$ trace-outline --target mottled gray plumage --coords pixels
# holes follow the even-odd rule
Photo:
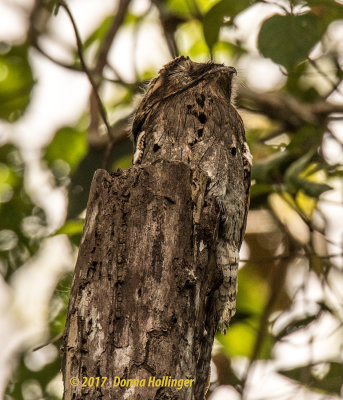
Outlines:
[[[160,159],[183,161],[195,169],[199,167],[210,179],[207,196],[216,198],[221,218],[216,255],[217,264],[222,273],[222,284],[218,291],[216,311],[220,317],[219,329],[225,330],[235,310],[238,258],[238,254],[245,230],[249,198],[251,157],[245,138],[244,127],[241,119],[231,102],[232,88],[232,79],[236,72],[234,68],[212,63],[196,63],[182,56],[175,59],[163,67],[156,78],[152,80],[145,95],[138,108],[133,122],[132,133],[135,145],[134,163],[151,163]]]

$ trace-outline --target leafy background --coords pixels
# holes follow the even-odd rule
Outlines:
[[[341,1],[327,0],[259,1],[255,0],[104,0],[100,11],[96,0],[59,0],[3,1],[0,40],[0,286],[1,332],[0,383],[8,399],[61,399],[59,339],[63,330],[74,262],[82,231],[84,214],[91,180],[96,168],[128,168],[131,163],[132,145],[128,137],[129,122],[145,83],[152,78],[163,64],[178,54],[189,55],[195,62],[212,60],[235,66],[238,71],[236,103],[245,122],[247,139],[254,157],[250,211],[246,236],[242,250],[236,315],[226,336],[217,334],[213,355],[211,386],[207,397],[211,399],[336,399],[342,397],[343,369],[342,223],[343,97],[343,6]]]

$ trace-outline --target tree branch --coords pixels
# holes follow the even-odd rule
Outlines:
[[[55,58],[49,54],[41,47],[37,41],[33,42],[32,41],[32,46],[42,55],[50,61],[59,66],[72,71],[77,72],[84,72],[83,69],[77,67],[77,66],[70,64],[65,63]]]
[[[151,0],[158,10],[161,24],[166,41],[169,51],[172,57],[173,58],[178,57],[179,53],[174,35],[177,26],[180,22],[184,22],[185,20],[178,16],[171,14],[167,13],[163,8],[160,1],[156,0]]]
[[[112,24],[106,36],[99,54],[94,71],[100,74],[107,63],[107,57],[112,45],[114,39],[119,29],[122,24],[126,14],[129,5],[131,0],[120,0],[119,2],[118,9],[116,15],[113,20]]]
[[[98,88],[89,69],[86,64],[84,58],[83,51],[83,47],[80,35],[77,26],[70,9],[64,0],[59,0],[59,4],[63,7],[68,15],[70,20],[72,24],[76,39],[77,45],[77,49],[81,64],[84,71],[85,72],[92,87],[95,98],[98,108],[100,114],[106,127],[109,137],[111,137],[111,127],[109,123],[107,118],[107,114],[104,106],[103,105],[98,92]]]
[[[243,86],[239,90],[238,100],[239,106],[250,111],[264,114],[273,120],[277,120],[283,123],[286,129],[293,131],[297,130],[305,124],[308,123],[325,127],[327,123],[327,118],[330,114],[337,113],[343,113],[343,105],[330,103],[324,100],[321,100],[315,103],[304,103],[293,97],[284,93],[259,93]]]
[[[341,81],[340,79],[338,82],[336,82],[332,81],[330,77],[320,68],[316,61],[308,57],[308,61],[324,79],[331,85],[331,89],[329,93],[330,94],[336,91],[341,94],[343,94],[341,90],[339,89],[339,85]]]

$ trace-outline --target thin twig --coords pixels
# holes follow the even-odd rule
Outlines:
[[[341,94],[343,94],[343,93],[338,87],[341,82],[341,80],[340,79],[337,83],[331,80],[331,79],[319,66],[316,61],[308,57],[308,60],[309,62],[316,70],[331,86],[331,89],[333,89],[329,92],[330,94],[336,91]]]
[[[72,24],[76,39],[78,53],[82,67],[87,76],[90,83],[92,87],[93,91],[99,111],[107,130],[109,137],[111,137],[111,127],[109,123],[107,118],[107,114],[104,106],[103,105],[98,92],[98,88],[94,80],[92,75],[85,62],[83,52],[83,47],[80,35],[75,21],[70,9],[64,0],[59,0],[59,4],[63,7],[68,15],[70,20]]]
[[[291,257],[288,253],[284,255],[280,255],[272,257],[261,258],[257,259],[240,259],[240,262],[248,262],[256,264],[263,263],[280,260],[288,259]],[[312,255],[320,259],[324,260],[337,257],[341,257],[343,256],[343,252],[341,253],[331,254],[323,256],[318,255],[314,253],[309,254]],[[292,257],[303,258],[308,258],[308,254],[295,254],[297,255],[292,255]]]
[[[173,58],[177,57],[179,54],[176,41],[174,35],[174,31],[172,27],[173,23],[168,24],[172,26],[167,26],[168,19],[174,18],[173,17],[173,16],[166,13],[163,7],[158,0],[152,0],[152,2],[156,7],[158,9],[160,22],[163,30],[164,35],[166,40],[167,46],[172,57]]]
[[[130,0],[120,0],[118,6],[116,14],[102,44],[100,48],[99,53],[97,60],[95,64],[95,69],[96,74],[102,76],[105,66],[108,65],[108,55],[112,45],[115,37],[119,29],[122,24],[126,14],[128,7],[130,3]],[[90,142],[98,141],[99,137],[99,129],[98,131],[99,119],[98,114],[96,108],[97,103],[96,98],[96,93],[98,92],[101,85],[101,80],[99,80],[97,84],[96,88],[90,96],[90,126],[89,124]],[[114,144],[110,144],[113,139],[113,134],[109,136],[109,141],[108,146],[112,148]],[[120,80],[122,78],[117,74]]]
[[[38,346],[32,349],[33,353],[35,351],[37,351],[49,345],[50,344],[56,343],[58,341],[63,337],[63,332],[62,332],[57,335],[49,340],[49,341],[44,344]]]
[[[108,32],[105,38],[96,63],[95,70],[96,72],[101,73],[103,69],[107,63],[108,54],[111,48],[114,39],[118,31],[122,24],[126,14],[128,7],[130,3],[130,0],[121,0],[119,3],[116,15]]]
[[[193,17],[201,21],[203,20],[203,16],[197,3],[196,0],[188,0],[186,1],[189,9]]]
[[[273,5],[277,7],[278,7],[286,13],[284,14],[292,14],[292,9],[288,10],[286,7],[279,3],[275,1],[273,1],[261,0],[261,2],[269,5]]]
[[[259,93],[242,85],[237,98],[239,107],[254,113],[258,113],[263,114],[269,118],[283,123],[287,132],[295,132],[306,124],[318,125],[323,128],[327,129],[327,118],[332,114],[343,114],[343,104],[337,104],[331,103],[322,99],[314,103],[308,103],[302,102],[286,93],[274,92],[276,93]]]
[[[71,64],[67,64],[55,58],[49,54],[44,50],[42,48],[36,41],[34,44],[33,42],[33,47],[42,55],[50,61],[59,66],[72,71],[79,72],[85,72],[80,68],[79,68],[76,66]]]
[[[330,121],[341,121],[343,119],[343,115],[341,116],[331,116],[327,119]]]

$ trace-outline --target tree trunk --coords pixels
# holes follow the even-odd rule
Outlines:
[[[220,274],[211,260],[218,227],[218,211],[214,202],[204,200],[208,178],[200,172],[195,172],[182,162],[161,161],[156,163],[110,174],[103,170],[98,170],[94,177],[87,209],[87,215],[72,288],[65,334],[63,369],[65,390],[64,399],[204,399],[209,372],[211,351],[218,318],[213,309],[215,305],[214,294],[220,285]]]
[[[174,399],[200,400],[204,398],[208,382],[212,344],[217,326],[224,331],[235,311],[238,253],[244,234],[248,204],[251,157],[245,140],[243,123],[231,103],[231,84],[235,69],[221,65],[193,63],[189,58],[179,57],[166,65],[152,82],[136,113],[132,129],[135,146],[134,163],[143,163],[110,175],[101,169],[94,177],[87,209],[87,215],[72,288],[65,332],[63,367],[65,390],[64,399],[133,399]]]

